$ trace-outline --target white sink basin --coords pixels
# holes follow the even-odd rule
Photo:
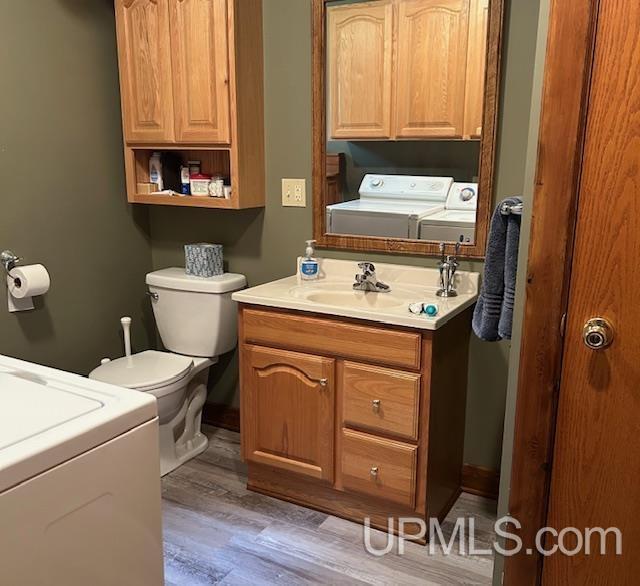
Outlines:
[[[366,292],[356,291],[312,291],[304,295],[304,298],[311,302],[316,303],[340,307],[364,307],[373,309],[378,308],[390,308],[404,305],[403,300],[395,298],[389,293]]]
[[[382,293],[358,291],[353,289],[354,275],[358,272],[357,263],[350,261],[324,259],[320,261],[320,280],[303,283],[297,275],[234,293],[232,298],[240,303],[326,314],[430,330],[436,329],[473,304],[477,298],[479,282],[479,274],[459,271],[457,279],[458,297],[443,299],[436,296],[439,280],[439,271],[435,269],[376,263],[378,279],[390,286],[391,291]],[[439,313],[433,317],[411,314],[408,309],[409,305],[417,302],[437,304]]]

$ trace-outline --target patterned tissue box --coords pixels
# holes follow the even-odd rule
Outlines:
[[[203,243],[185,245],[185,262],[186,272],[188,275],[200,277],[211,277],[223,274],[223,245]]]

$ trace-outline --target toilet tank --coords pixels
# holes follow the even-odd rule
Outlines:
[[[231,300],[232,293],[246,287],[246,276],[228,273],[210,278],[193,277],[186,274],[184,268],[169,268],[147,274],[146,281],[151,297],[157,327],[163,343],[167,351],[190,356],[211,358],[233,350],[237,343],[237,304]]]

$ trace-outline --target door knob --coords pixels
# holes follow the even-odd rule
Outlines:
[[[610,323],[604,318],[597,317],[589,320],[586,323],[583,330],[583,340],[586,346],[592,350],[599,350],[609,347],[613,341],[614,336],[613,329]]]

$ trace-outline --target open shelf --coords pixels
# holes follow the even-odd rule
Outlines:
[[[237,208],[232,199],[208,197],[184,196],[154,195],[150,194],[135,194],[128,200],[132,203],[175,206],[226,209],[233,209]]]
[[[129,203],[208,208],[235,209],[240,207],[233,185],[231,167],[231,152],[229,148],[210,149],[184,148],[168,146],[162,147],[140,146],[126,147],[125,153],[127,165],[127,195]],[[202,173],[213,176],[220,176],[224,178],[226,184],[232,186],[231,198],[200,197],[187,195],[178,196],[138,193],[137,184],[150,182],[149,171],[149,161],[154,152],[161,152],[163,156],[163,171],[164,189],[171,189],[180,194],[180,167],[194,160],[200,161]]]

